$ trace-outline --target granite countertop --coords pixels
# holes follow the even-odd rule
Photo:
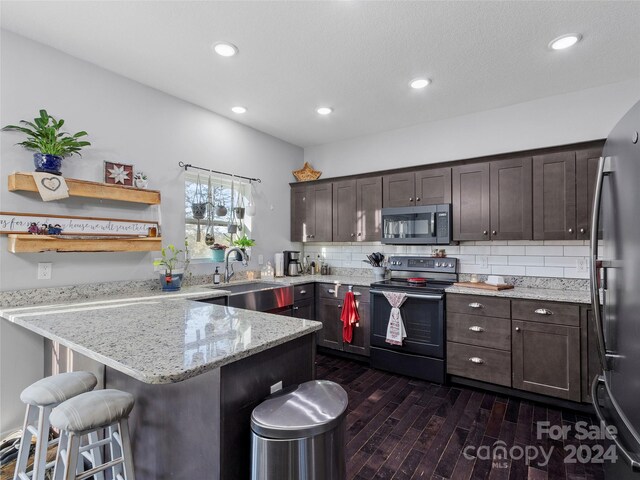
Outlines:
[[[226,294],[201,287],[192,287],[178,293],[64,303],[59,305],[1,309],[0,316],[16,324],[63,345],[145,383],[153,384],[176,383],[318,330],[322,327],[318,322],[191,301],[195,298],[212,298]]]
[[[591,304],[591,296],[589,290],[569,290],[517,287],[512,289],[497,291],[466,287],[453,286],[446,289],[446,293],[455,294],[461,294],[478,295],[520,299],[528,299],[563,302],[570,303]]]

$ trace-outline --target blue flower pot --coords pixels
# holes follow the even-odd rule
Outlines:
[[[171,277],[171,281],[168,283],[166,276],[163,274],[160,275],[160,280],[163,291],[176,291],[180,290],[183,277],[182,273],[178,274],[174,273]]]
[[[36,172],[41,172],[48,173],[56,175],[61,175],[62,157],[54,155],[39,153],[34,153],[34,163],[36,168]]]
[[[224,262],[225,256],[225,250],[221,249],[217,250],[216,249],[212,249],[212,258],[214,262]]]

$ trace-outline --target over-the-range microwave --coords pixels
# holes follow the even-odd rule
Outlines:
[[[415,245],[450,244],[452,240],[451,204],[439,204],[410,207],[382,208],[382,244],[411,244]]]

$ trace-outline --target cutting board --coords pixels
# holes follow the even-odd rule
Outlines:
[[[502,290],[513,289],[514,285],[504,284],[493,285],[482,282],[473,283],[471,282],[458,282],[453,284],[456,286],[481,289],[487,290],[498,291]]]

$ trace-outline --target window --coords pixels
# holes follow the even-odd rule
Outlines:
[[[209,195],[208,186],[209,178],[208,174],[200,175],[200,188],[198,188],[198,175],[188,171],[185,175],[185,236],[188,242],[192,259],[212,259],[210,247],[204,242],[208,223],[207,216],[210,212],[212,219],[212,231],[216,243],[229,246],[232,241],[245,234],[251,238],[251,218],[245,215],[241,222],[233,214],[233,222],[240,227],[236,235],[228,234],[228,226],[232,219],[232,177],[217,175],[211,175],[211,204],[207,205],[205,217],[199,221],[201,236],[201,240],[197,243],[198,220],[194,218],[192,204],[202,202],[207,204]],[[249,202],[249,184],[245,181],[241,182],[236,179],[233,183],[233,207],[247,206]],[[216,215],[219,206],[223,206],[228,210],[225,216]]]

